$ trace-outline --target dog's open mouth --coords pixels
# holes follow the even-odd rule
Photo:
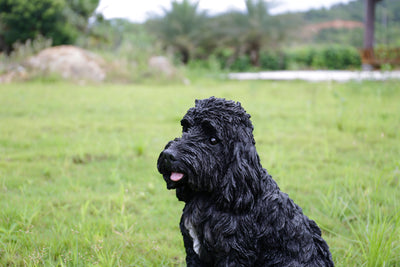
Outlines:
[[[163,174],[165,182],[166,180],[167,188],[170,189],[174,189],[185,185],[186,184],[187,176],[185,173],[176,171],[170,171],[172,172],[167,172]]]

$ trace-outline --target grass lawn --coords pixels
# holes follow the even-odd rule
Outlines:
[[[323,237],[328,241],[336,266],[400,266],[400,86],[399,82],[323,83],[252,81],[203,81],[190,85],[94,85],[82,86],[65,83],[44,83],[35,82],[0,85],[0,266],[177,266],[184,266],[184,248],[178,225],[183,204],[178,202],[173,191],[166,190],[164,181],[156,169],[156,159],[167,141],[180,135],[180,120],[188,108],[193,107],[195,98],[205,98],[213,95],[239,101],[252,116],[255,137],[262,164],[269,171],[280,186],[323,230]]]

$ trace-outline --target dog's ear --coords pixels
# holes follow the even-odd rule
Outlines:
[[[254,145],[250,142],[246,143],[238,142],[232,144],[233,147],[230,153],[232,156],[231,160],[226,172],[225,176],[221,182],[221,199],[224,203],[224,205],[238,212],[251,209],[253,207],[255,200],[255,196],[259,193],[260,187],[260,174],[262,168],[260,164],[259,158]]]

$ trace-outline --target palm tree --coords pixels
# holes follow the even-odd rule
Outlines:
[[[233,62],[239,55],[247,54],[249,57],[253,66],[260,66],[260,52],[263,47],[276,41],[277,23],[275,18],[269,15],[268,9],[269,7],[265,1],[261,0],[245,0],[246,8],[246,12],[232,11],[222,14],[213,18],[213,26],[211,28],[220,47],[229,47],[234,49],[233,57],[229,60]]]
[[[207,16],[205,11],[199,11],[198,6],[199,1],[192,2],[189,0],[183,0],[182,2],[172,1],[170,10],[164,8],[164,16],[159,18],[152,19],[147,23],[151,31],[158,35],[164,43],[167,46],[171,47],[180,54],[181,60],[184,64],[188,63],[193,53],[199,42],[201,42],[202,34],[202,30],[205,24]]]
[[[247,13],[246,38],[246,50],[250,57],[253,66],[259,66],[260,62],[260,51],[264,44],[268,43],[273,37],[273,25],[271,16],[269,14],[268,8],[269,8],[268,4],[262,0],[245,0],[246,7]]]

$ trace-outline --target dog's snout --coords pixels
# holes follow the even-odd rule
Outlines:
[[[176,155],[174,151],[170,149],[166,149],[161,153],[161,157],[164,164],[169,166],[174,162],[176,161]]]
[[[165,160],[172,162],[177,160],[176,159],[174,155],[170,152],[165,152]]]

